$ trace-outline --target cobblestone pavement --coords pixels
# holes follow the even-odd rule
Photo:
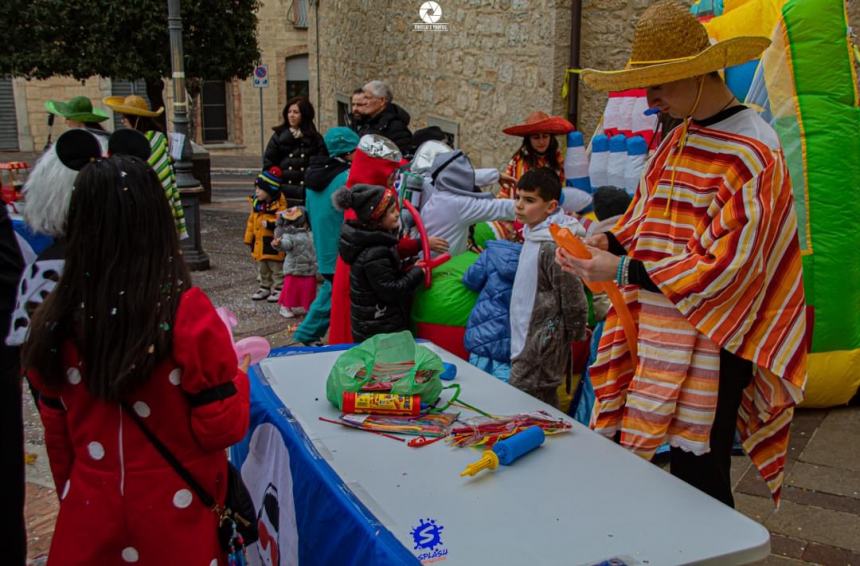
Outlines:
[[[738,510],[764,524],[772,533],[772,555],[761,564],[777,566],[805,564],[860,565],[860,407],[854,406],[827,410],[802,410],[797,413],[793,424],[786,483],[781,508],[775,511],[765,487],[745,456],[734,457],[732,472]],[[254,265],[241,239],[246,217],[244,203],[217,200],[202,209],[203,244],[213,267],[208,271],[193,274],[194,283],[204,289],[216,305],[229,306],[239,317],[238,336],[263,335],[275,346],[286,345],[296,323],[280,318],[275,304],[252,302],[249,297],[256,287]],[[29,528],[29,554],[39,563],[47,552],[57,508],[56,498],[42,445],[41,426],[28,394],[24,401],[27,450],[37,457],[28,467],[27,520]]]

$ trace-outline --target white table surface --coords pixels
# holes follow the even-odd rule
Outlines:
[[[360,501],[411,551],[414,546],[411,531],[423,519],[433,519],[444,528],[440,536],[447,552],[444,565],[567,565],[590,564],[620,555],[632,563],[659,565],[696,563],[741,564],[764,559],[769,553],[769,533],[764,527],[704,494],[553,409],[431,344],[430,348],[457,366],[462,399],[494,414],[511,414],[543,409],[574,423],[572,432],[547,438],[543,446],[512,464],[468,478],[459,477],[460,470],[480,456],[479,450],[450,447],[444,440],[421,448],[412,448],[388,438],[319,421],[320,416],[337,420],[339,413],[325,398],[325,381],[334,361],[343,352],[325,352],[268,359],[260,363],[267,380],[325,459]],[[474,415],[468,411],[461,411],[461,419]]]

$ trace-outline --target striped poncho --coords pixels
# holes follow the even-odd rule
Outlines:
[[[150,130],[145,133],[146,138],[150,141],[151,151],[148,163],[155,171],[161,183],[171,208],[180,240],[188,237],[183,209],[180,198],[180,194],[176,186],[176,181],[169,150],[168,140],[164,133]]]
[[[641,261],[661,293],[650,293],[632,285],[623,291],[639,327],[639,365],[633,369],[623,332],[614,310],[610,312],[591,374],[596,396],[591,426],[609,436],[620,435],[621,443],[648,459],[663,441],[696,453],[707,452],[719,378],[719,347],[754,363],[753,381],[744,391],[738,415],[738,427],[745,448],[778,503],[794,406],[802,399],[806,378],[806,329],[804,296],[796,220],[790,181],[775,132],[752,110],[746,109],[708,127],[691,124],[686,145],[675,162],[681,127],[676,129],[655,153],[641,180],[631,206],[611,231],[632,257]]]

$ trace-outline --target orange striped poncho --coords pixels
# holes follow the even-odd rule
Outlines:
[[[632,257],[641,261],[662,295],[630,286],[623,291],[639,327],[640,363],[632,367],[624,335],[614,310],[610,312],[591,373],[596,397],[591,427],[610,437],[620,433],[621,443],[648,459],[663,441],[697,453],[706,452],[716,404],[720,347],[754,363],[754,379],[744,391],[738,415],[738,428],[746,451],[768,485],[778,505],[794,406],[802,399],[806,378],[806,325],[800,249],[790,179],[775,133],[749,108],[706,128],[691,123],[686,144],[675,161],[681,128],[677,128],[655,153],[646,169],[630,207],[611,231]]]

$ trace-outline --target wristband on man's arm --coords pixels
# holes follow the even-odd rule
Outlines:
[[[620,243],[612,232],[605,232],[608,242],[608,251],[614,255],[618,256],[622,256],[627,255],[627,251]]]
[[[627,270],[627,280],[630,284],[634,284],[645,290],[658,293],[661,292],[659,288],[651,279],[643,263],[639,260],[630,258],[628,263]]]

